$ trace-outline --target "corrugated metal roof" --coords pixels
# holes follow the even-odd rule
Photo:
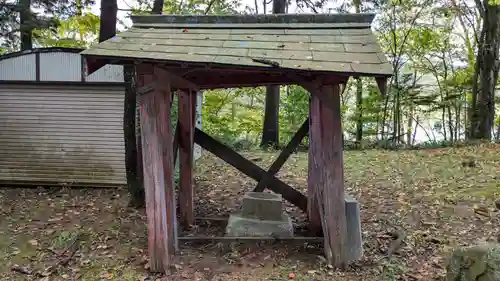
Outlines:
[[[132,28],[104,42],[97,44],[82,52],[82,55],[122,58],[134,58],[152,60],[218,64],[259,67],[276,67],[301,70],[335,72],[381,76],[388,76],[392,74],[392,67],[388,62],[370,28],[374,15],[370,14],[329,14],[315,15],[290,14],[286,15],[243,15],[219,16],[164,16],[158,15],[133,17],[134,24]]]

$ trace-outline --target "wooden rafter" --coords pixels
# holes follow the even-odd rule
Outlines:
[[[310,78],[306,73],[294,71],[290,71],[286,69],[271,69],[267,71],[252,69],[197,68],[193,69],[185,69],[177,67],[164,68],[170,73],[196,84],[199,88],[204,89],[230,88],[251,87],[281,84],[281,85],[296,84],[300,81],[305,81]],[[347,80],[348,76],[334,76],[325,74],[320,76],[323,81],[328,84],[341,83]]]

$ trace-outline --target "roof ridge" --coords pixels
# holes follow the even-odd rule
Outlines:
[[[270,14],[248,15],[244,14],[226,15],[150,15],[132,16],[131,19],[134,24],[217,24],[300,24],[371,24],[376,14],[368,13],[341,13],[339,14]]]

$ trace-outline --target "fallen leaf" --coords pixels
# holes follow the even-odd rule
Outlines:
[[[489,208],[487,208],[483,206],[474,206],[474,212],[478,215],[485,217],[490,217],[490,213],[488,209]]]
[[[28,243],[33,246],[35,247],[39,245],[39,242],[37,240],[33,239],[31,240],[29,240]]]

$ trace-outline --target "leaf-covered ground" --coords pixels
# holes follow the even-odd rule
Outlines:
[[[365,254],[364,259],[352,265],[347,273],[334,272],[324,264],[321,246],[299,242],[283,244],[266,242],[242,244],[230,243],[181,243],[181,252],[170,280],[304,280],[384,280],[438,280],[443,275],[447,255],[453,247],[498,240],[500,216],[493,203],[500,195],[500,146],[490,145],[461,148],[397,152],[379,151],[345,152],[345,173],[348,192],[360,200]],[[162,277],[148,275],[145,211],[127,208],[128,196],[124,190],[69,189],[57,190],[41,189],[0,189],[0,280],[155,280]],[[196,210],[199,217],[223,217],[239,208],[243,193],[252,189],[256,183],[206,152],[197,169],[196,182]],[[306,186],[307,154],[299,153],[293,155],[279,174],[282,180],[303,191]],[[224,229],[215,222],[199,221],[199,225],[183,235],[203,235],[220,234]],[[277,153],[253,152],[245,155],[264,168],[269,167]],[[285,209],[293,216],[298,232],[304,225],[304,216],[289,204]]]

